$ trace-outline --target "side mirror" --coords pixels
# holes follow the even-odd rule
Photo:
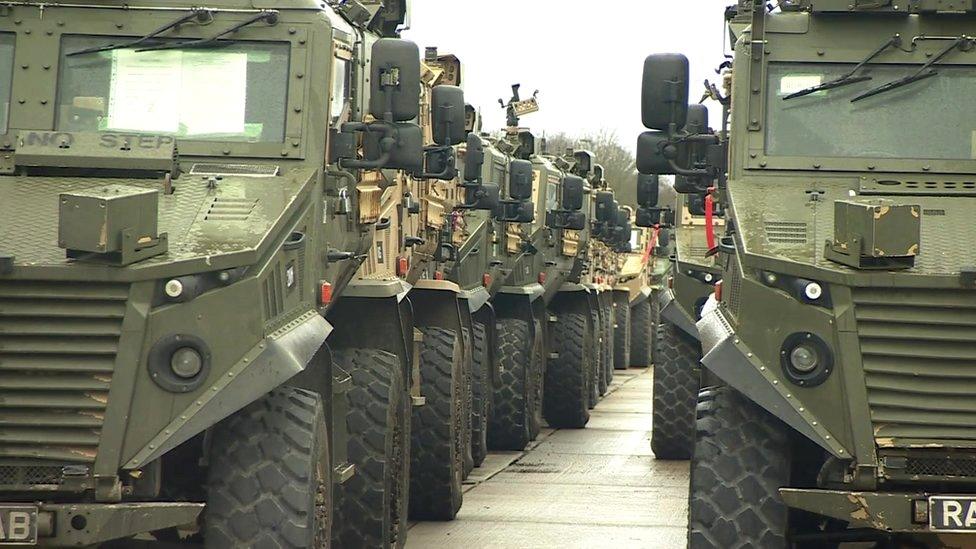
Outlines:
[[[406,122],[414,119],[419,115],[420,92],[420,55],[418,46],[412,42],[400,39],[384,38],[373,44],[371,56],[371,83],[369,111],[376,119],[389,122]]]
[[[532,182],[533,176],[533,168],[532,163],[526,160],[519,160],[517,159],[512,161],[510,165],[509,182],[509,194],[512,200],[528,200],[532,198],[533,186]]]
[[[431,113],[433,140],[439,146],[452,146],[457,145],[464,141],[465,133],[465,107],[463,90],[455,86],[440,85],[433,88],[431,95]]]
[[[494,211],[499,208],[500,200],[500,189],[498,185],[494,183],[486,183],[465,189],[465,209]]]
[[[652,174],[639,174],[637,180],[637,202],[640,207],[645,208],[653,208],[657,207],[659,198],[659,176]]]
[[[701,216],[705,215],[705,194],[693,194],[688,197],[687,206],[689,211],[692,215]],[[716,216],[720,216],[724,214],[719,204],[713,204],[713,214]]]
[[[593,168],[593,180],[597,182],[602,182],[605,177],[605,168],[600,164],[595,164]]]
[[[708,130],[708,124],[709,118],[708,109],[705,105],[697,104],[693,104],[688,107],[687,121],[684,130],[690,135],[698,135],[705,134]]]
[[[409,123],[396,123],[392,135],[392,145],[389,158],[381,167],[389,169],[404,170],[412,173],[422,171],[424,166],[423,139],[421,128],[415,124]],[[365,156],[369,160],[380,159],[384,155],[381,143],[385,139],[380,132],[368,132],[364,141]]]
[[[574,170],[575,174],[582,177],[587,177],[591,175],[594,169],[595,161],[595,155],[591,151],[584,150],[574,152],[573,156],[576,164]]]
[[[664,132],[652,131],[642,133],[638,138],[637,149],[637,167],[639,172],[643,174],[674,174],[675,170],[669,161],[678,159],[681,153],[679,147],[672,143]]]
[[[685,176],[678,175],[675,178],[674,188],[677,193],[684,194],[699,194],[707,191],[707,185],[702,185],[697,179]]]
[[[689,81],[689,63],[686,56],[679,54],[654,54],[645,59],[643,72],[642,95],[642,120],[645,128],[668,132],[671,128],[680,129],[686,125],[688,113]]]
[[[499,221],[517,223],[530,223],[534,221],[535,217],[535,204],[529,200],[525,202],[510,203],[506,204],[504,201],[496,211],[495,219]]]
[[[596,193],[595,201],[596,207],[595,216],[597,221],[601,223],[609,223],[616,219],[616,213],[614,210],[614,193],[607,191],[601,191]]]
[[[467,137],[464,161],[464,166],[463,177],[464,181],[479,181],[482,177],[482,171],[485,158],[484,149],[484,143],[480,136],[471,132]]]
[[[568,175],[562,179],[562,202],[561,200],[562,209],[570,211],[577,211],[581,210],[583,206],[585,181],[580,177]]]
[[[641,227],[653,227],[659,223],[661,215],[661,210],[654,208],[639,207],[636,213],[636,226]]]
[[[529,160],[536,152],[536,140],[534,135],[529,131],[520,131],[518,137],[519,145],[515,155],[518,159]]]
[[[573,212],[566,215],[566,225],[564,228],[572,230],[583,230],[586,225],[586,215],[582,212]]]

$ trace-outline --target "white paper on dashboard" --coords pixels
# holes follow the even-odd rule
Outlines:
[[[179,128],[181,65],[181,51],[166,51],[139,53],[132,50],[121,49],[113,51],[112,72],[108,113],[108,130],[129,130],[145,132],[176,133]]]
[[[243,135],[245,131],[248,57],[246,53],[208,52],[184,52],[182,67],[181,112],[180,121],[188,136],[223,134]]]

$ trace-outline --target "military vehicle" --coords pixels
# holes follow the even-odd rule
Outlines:
[[[581,162],[573,174],[557,167],[554,159],[538,153],[535,136],[518,125],[521,117],[539,109],[536,97],[522,99],[516,84],[510,101],[499,101],[506,108],[509,125],[501,135],[483,140],[484,162],[480,180],[468,183],[472,198],[498,186],[502,196],[492,214],[496,228],[492,236],[491,264],[500,267],[499,276],[491,281],[491,305],[497,318],[496,345],[500,375],[494,390],[494,408],[487,435],[489,447],[502,450],[521,450],[540,433],[543,418],[556,427],[583,427],[588,420],[594,330],[590,314],[593,302],[590,290],[579,282],[585,265],[585,247],[588,236],[586,212],[586,181],[593,164]]]
[[[206,9],[187,2],[136,1],[127,3],[23,2],[3,6],[0,23],[0,69],[6,70],[0,190],[0,544],[89,545],[151,532],[159,539],[176,539],[186,531],[209,547],[275,546],[296,547],[360,544],[395,546],[405,543],[409,421],[410,388],[418,377],[426,340],[415,344],[415,327],[434,326],[416,317],[399,281],[356,277],[386,220],[380,217],[381,169],[414,171],[423,164],[422,129],[412,122],[420,113],[420,58],[416,45],[396,38],[407,9],[403,2],[344,2],[336,7],[300,0],[270,3],[216,0]],[[431,125],[449,147],[450,113],[464,108],[456,89],[438,91]]]
[[[646,60],[644,100],[644,151],[661,174],[684,170],[688,144],[706,142],[730,226],[717,244],[724,282],[718,306],[699,321],[704,367],[718,379],[700,392],[689,506],[689,546],[696,547],[823,545],[852,541],[890,545],[972,545],[974,475],[972,352],[974,253],[964,238],[973,161],[967,86],[975,51],[968,33],[976,15],[970,3],[807,1],[783,2],[771,12],[763,2],[742,1],[728,13],[735,47],[727,181],[720,143],[679,133],[686,119],[687,59],[671,53]]]

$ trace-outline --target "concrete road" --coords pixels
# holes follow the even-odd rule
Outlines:
[[[611,391],[593,412],[587,429],[547,431],[524,453],[494,453],[468,480],[463,506],[456,520],[448,523],[424,522],[413,524],[408,537],[407,549],[450,548],[470,549],[491,548],[684,548],[687,508],[688,462],[656,462],[649,448],[652,380],[649,370],[616,371]]]

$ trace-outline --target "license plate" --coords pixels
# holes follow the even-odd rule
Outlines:
[[[37,541],[38,508],[30,506],[18,506],[0,505],[0,546],[36,545]]]
[[[976,496],[930,496],[929,501],[929,525],[931,530],[960,532],[967,531],[976,531]]]

